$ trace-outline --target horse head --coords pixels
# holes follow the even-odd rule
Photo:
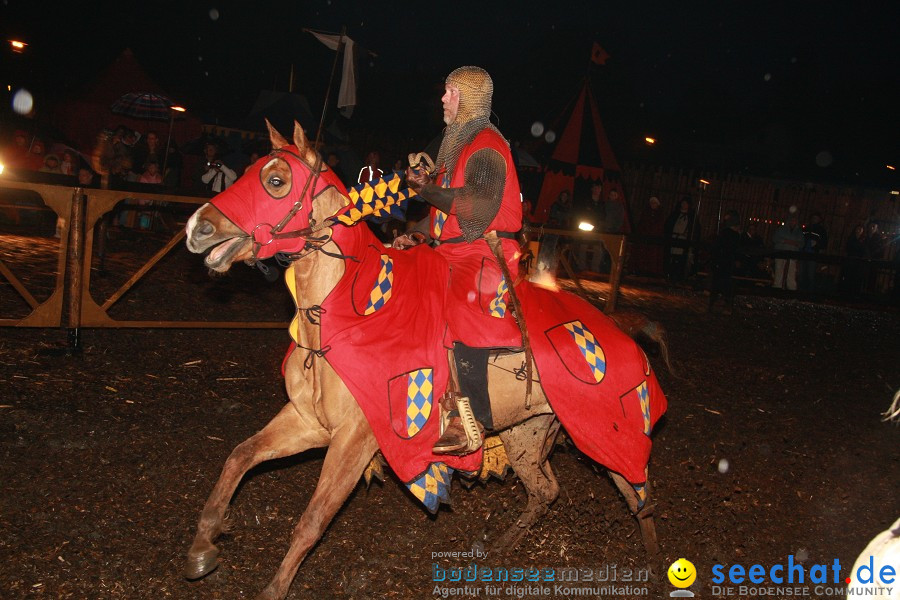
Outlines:
[[[322,175],[327,169],[306,137],[301,126],[295,122],[292,145],[266,120],[273,149],[271,153],[257,161],[232,185],[197,210],[186,224],[186,241],[188,249],[195,253],[209,252],[205,259],[205,265],[215,272],[226,272],[235,261],[251,261],[272,257],[277,252],[296,252],[306,242],[303,231],[334,214],[349,201],[335,186],[333,177]]]

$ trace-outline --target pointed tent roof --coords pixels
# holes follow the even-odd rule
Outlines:
[[[596,181],[602,182],[605,194],[611,189],[619,190],[619,200],[627,207],[624,191],[621,184],[621,171],[606,134],[597,105],[590,88],[590,80],[586,77],[575,100],[563,114],[560,120],[565,126],[547,166],[534,214],[538,221],[546,221],[551,206],[563,190],[573,191],[579,179],[589,183]],[[630,223],[625,209],[625,232],[630,231]]]

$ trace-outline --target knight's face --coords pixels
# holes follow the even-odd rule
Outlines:
[[[450,84],[445,84],[445,93],[441,99],[443,107],[443,120],[446,125],[448,125],[455,121],[458,113],[460,96],[459,93],[459,88]]]

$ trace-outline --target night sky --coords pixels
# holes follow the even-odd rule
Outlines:
[[[842,180],[862,184],[897,185],[885,165],[900,163],[898,105],[900,87],[897,26],[900,15],[897,2],[587,2],[518,2],[388,3],[329,0],[267,2],[158,2],[40,3],[32,1],[3,0],[0,18],[6,39],[18,38],[30,43],[26,54],[13,56],[5,46],[3,74],[12,86],[28,85],[39,108],[75,93],[129,46],[151,76],[176,100],[209,122],[232,125],[247,115],[260,89],[286,90],[293,63],[296,90],[306,95],[318,115],[334,54],[301,29],[310,28],[335,32],[345,25],[349,36],[372,53],[360,52],[359,103],[348,128],[370,140],[381,136],[396,146],[419,144],[440,132],[439,100],[445,75],[458,65],[475,64],[485,67],[495,79],[494,118],[508,138],[534,143],[529,127],[537,120],[551,127],[589,74],[611,142],[619,157],[674,163],[688,156],[700,167],[713,166],[723,154],[737,157],[729,167],[767,174]],[[611,55],[604,67],[590,65],[590,51],[596,41]],[[661,140],[653,151],[641,144],[646,134]]]

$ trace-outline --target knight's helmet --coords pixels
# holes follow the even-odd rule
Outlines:
[[[446,83],[457,87],[460,92],[459,105],[455,123],[462,124],[474,119],[483,119],[488,122],[490,116],[493,90],[493,83],[491,77],[484,69],[474,66],[464,66],[456,69],[447,76]]]

